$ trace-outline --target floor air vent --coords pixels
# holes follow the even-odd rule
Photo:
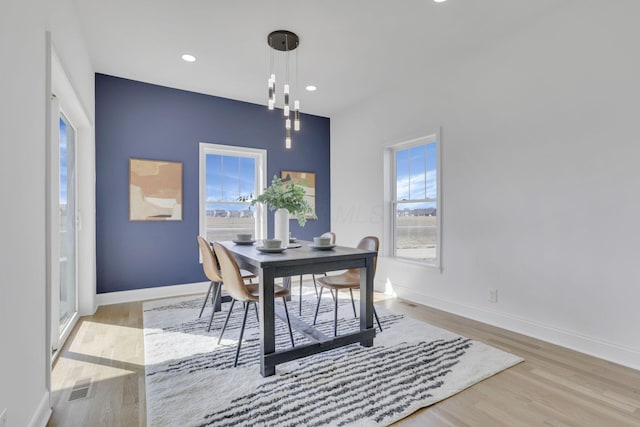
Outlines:
[[[89,379],[84,379],[76,381],[75,385],[72,389],[68,400],[69,402],[81,399],[88,398],[90,390],[93,383],[91,378],[87,378]]]

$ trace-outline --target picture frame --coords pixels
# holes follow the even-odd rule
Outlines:
[[[183,163],[172,161],[129,158],[129,221],[182,221],[182,189]]]
[[[312,208],[312,213],[306,216],[307,219],[312,219],[316,218],[316,174],[312,172],[291,171],[283,170],[281,172],[281,178],[284,183],[292,182],[297,185],[302,186],[305,190],[305,198]]]

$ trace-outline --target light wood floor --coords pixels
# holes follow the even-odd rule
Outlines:
[[[406,426],[640,426],[640,372],[514,333],[400,299],[386,299],[378,294],[376,304],[485,343],[523,357],[526,361],[494,376],[452,397],[414,414],[397,424]],[[53,411],[48,427],[123,426],[145,426],[145,390],[142,324],[142,304],[138,302],[100,307],[95,315],[81,319],[56,362],[52,373]],[[87,398],[68,402],[72,389],[86,379],[93,381]]]

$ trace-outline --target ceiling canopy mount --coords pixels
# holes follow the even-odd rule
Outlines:
[[[276,50],[285,52],[294,50],[298,47],[299,43],[299,37],[294,33],[290,31],[284,30],[277,30],[272,32],[268,36],[268,43],[270,47]]]

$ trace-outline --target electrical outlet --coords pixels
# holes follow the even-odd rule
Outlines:
[[[488,301],[493,303],[497,303],[498,294],[498,290],[494,288],[488,288]]]
[[[7,412],[8,410],[6,407],[0,414],[0,427],[6,427]]]

